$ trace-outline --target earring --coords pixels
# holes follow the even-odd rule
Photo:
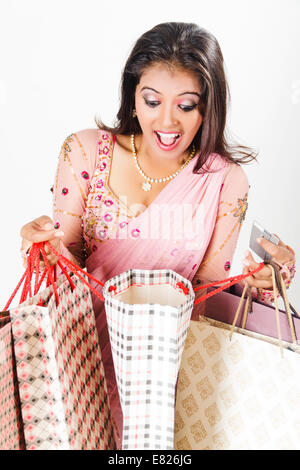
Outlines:
[[[134,118],[137,116],[136,111],[137,110],[133,109],[132,116]]]

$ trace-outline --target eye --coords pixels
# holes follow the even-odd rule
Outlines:
[[[180,109],[181,109],[186,112],[192,111],[192,110],[196,108],[197,104],[193,104],[195,105],[186,106],[188,105],[179,105]]]
[[[145,99],[145,102],[148,106],[153,108],[154,107],[155,107],[161,103],[157,101],[150,101]]]

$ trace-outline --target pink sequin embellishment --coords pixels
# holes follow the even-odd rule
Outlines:
[[[99,180],[96,185],[98,189],[99,188],[102,188],[104,183],[103,182],[102,180]]]
[[[89,179],[89,174],[85,171],[84,170],[81,174],[81,176],[85,179]]]
[[[99,201],[100,201],[102,197],[102,195],[98,195],[94,198]]]
[[[62,194],[65,195],[69,194],[68,193],[68,189],[67,188],[63,188],[62,190]]]
[[[56,222],[54,226],[55,229],[58,229],[60,227],[60,223],[58,222]]]
[[[104,230],[100,230],[99,233],[99,238],[105,238],[106,234],[106,231]]]
[[[109,207],[110,206],[114,203],[110,200],[105,200],[105,205]]]
[[[100,171],[102,171],[106,168],[106,164],[107,163],[103,162],[101,163],[99,169],[100,167]]]
[[[105,214],[104,219],[106,220],[104,221],[110,222],[112,220],[112,216],[109,214]]]
[[[119,224],[120,228],[124,228],[127,224],[128,226],[128,222],[122,222]]]
[[[135,238],[139,237],[140,233],[140,230],[139,229],[135,229],[131,231],[132,236]]]
[[[225,271],[229,271],[231,267],[230,261],[227,261],[224,266]]]
[[[105,146],[102,151],[103,153],[103,154],[107,155],[109,151],[109,148],[106,146]]]

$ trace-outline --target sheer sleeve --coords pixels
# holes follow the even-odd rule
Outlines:
[[[82,224],[82,216],[90,187],[89,181],[94,171],[96,159],[96,149],[97,129],[86,129],[70,135],[65,139],[60,151],[53,192],[53,218],[54,222],[64,233],[63,242],[61,245],[61,253],[66,257],[73,260],[84,268],[85,259]]]
[[[200,284],[219,280],[229,277],[232,260],[237,243],[242,224],[245,218],[248,205],[247,201],[248,197],[249,186],[247,176],[239,164],[231,163],[220,191],[219,207],[214,230],[208,247],[198,270],[193,279],[193,286],[198,288]],[[201,303],[194,308],[192,319],[197,319],[199,314],[203,313],[204,305]],[[196,298],[201,297],[205,292],[202,290],[196,292]]]

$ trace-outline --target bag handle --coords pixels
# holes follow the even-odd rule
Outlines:
[[[21,294],[20,303],[24,302],[27,298],[37,294],[41,288],[42,282],[46,279],[46,287],[52,286],[55,297],[57,307],[59,303],[59,298],[56,285],[57,273],[57,266],[63,271],[71,286],[72,290],[76,287],[66,269],[67,268],[85,284],[100,300],[104,301],[103,296],[94,288],[90,285],[82,275],[89,277],[103,288],[104,284],[103,283],[88,273],[56,251],[52,245],[48,242],[42,242],[38,243],[34,243],[32,246],[27,259],[27,265],[26,269],[2,311],[7,311],[12,301],[24,282],[23,288]],[[56,264],[50,267],[45,250],[45,246],[56,255],[58,259]],[[45,265],[45,267],[40,277],[40,265],[41,255]],[[32,294],[32,281],[35,273],[34,290]]]
[[[283,299],[290,329],[293,344],[297,344],[296,332],[291,313],[290,304],[288,300],[286,288],[284,281],[279,268],[273,261],[268,261],[264,264],[266,264],[270,267],[272,274],[272,286],[274,294],[275,313],[276,319],[277,329],[279,344],[281,355],[283,357],[282,337],[281,332],[278,303],[277,291]],[[247,290],[248,292],[246,303],[244,308],[244,312],[242,324],[242,329],[245,329],[248,314],[251,310],[252,296],[252,291],[250,287],[246,284],[243,290],[237,310],[232,324],[230,330],[230,334],[229,336],[231,341],[234,331],[239,315],[244,298]],[[299,316],[295,310],[293,309],[297,316]]]
[[[263,268],[265,264],[262,261],[257,268],[252,271],[248,272],[250,273],[238,275],[221,280],[217,281],[194,288],[194,291],[197,292],[198,290],[206,288],[215,286],[219,284],[226,283],[225,285],[218,288],[212,291],[201,297],[194,302],[195,305],[218,293],[235,284],[242,280],[246,279],[247,277],[252,275],[258,272]]]
[[[34,292],[33,296],[37,294],[47,275],[46,283],[47,287],[52,286],[56,301],[57,306],[59,301],[56,285],[56,269],[58,265],[68,280],[73,290],[75,286],[65,268],[66,267],[76,276],[102,301],[104,301],[103,296],[87,282],[83,275],[94,281],[98,286],[104,287],[103,283],[74,263],[56,251],[56,250],[47,240],[46,242],[34,243],[29,253],[27,263],[27,267],[19,282],[8,301],[3,310],[7,311],[13,299],[24,281],[23,289],[21,294],[20,303],[24,302],[28,297],[32,297],[32,291],[31,286],[34,273],[35,275]],[[252,275],[259,271],[264,267],[264,263],[260,263],[259,267],[247,274],[235,276],[200,286],[194,289],[195,292],[202,289],[225,283],[224,285],[212,291],[201,297],[194,302],[195,305],[201,302],[223,290]],[[50,266],[45,251],[45,246],[58,258],[57,262],[54,266]],[[45,267],[41,277],[39,277],[39,271],[41,254],[44,261]],[[182,283],[177,283],[177,285],[187,296],[189,289]],[[116,290],[115,286],[111,286],[110,290]]]
[[[223,280],[213,282],[199,287],[194,289],[194,291],[210,287],[215,286],[222,283],[226,283],[226,284],[211,292],[201,297],[194,302],[195,305],[201,302],[236,283],[260,271],[264,266],[263,261],[257,268],[247,274],[243,274],[234,276]],[[104,284],[88,273],[82,270],[80,267],[57,252],[52,245],[47,242],[45,244],[58,258],[63,260],[68,267],[75,273],[79,276],[78,271],[83,273],[99,285],[104,286]],[[177,283],[177,286],[182,289],[185,294],[188,294],[189,291],[183,283]],[[88,287],[104,302],[104,298],[85,281]],[[110,286],[110,291],[116,290],[116,286]]]

